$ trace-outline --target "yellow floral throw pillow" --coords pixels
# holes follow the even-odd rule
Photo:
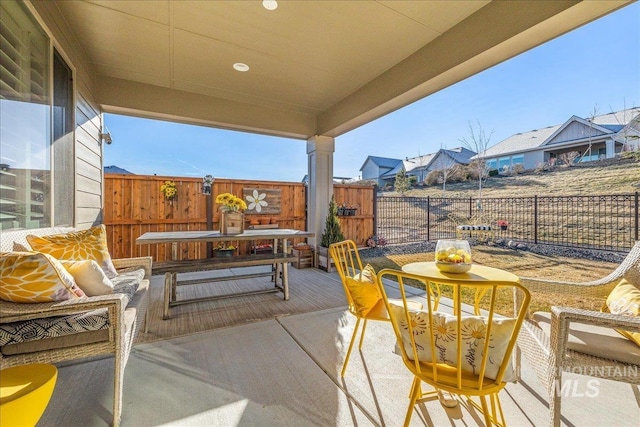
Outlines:
[[[433,358],[431,350],[434,343],[436,362],[457,368],[458,343],[457,334],[458,318],[450,314],[438,312],[433,312],[433,332],[434,342],[431,342],[431,330],[428,310],[413,310],[409,309],[409,317],[415,340],[419,360],[426,363],[433,363]],[[489,323],[487,318],[483,316],[463,316],[461,320],[461,337],[459,350],[462,354],[460,370],[473,375],[479,375],[482,363],[483,351]],[[484,377],[495,380],[504,360],[507,364],[502,381],[515,381],[515,371],[510,361],[505,361],[506,351],[516,323],[515,319],[509,318],[493,318],[489,337],[488,358],[485,369]],[[391,316],[399,319],[401,339],[405,351],[409,359],[413,360],[413,353],[407,320],[402,305],[391,304]],[[400,353],[400,349],[396,346],[396,352]]]
[[[28,235],[26,238],[34,251],[46,253],[51,255],[55,258],[61,260],[79,261],[84,260],[95,260],[103,270],[106,276],[110,279],[114,278],[117,274],[108,251],[107,244],[106,229],[104,224],[85,230],[56,235],[42,236]]]
[[[10,253],[0,253],[0,299],[7,301],[22,303],[36,303],[66,300],[86,296],[77,286],[73,278],[58,261],[49,255],[35,252],[12,252]]]
[[[622,279],[611,292],[607,298],[606,303],[606,307],[603,307],[603,311],[608,311],[615,314],[634,316],[640,316],[640,289],[635,286],[626,279]],[[621,334],[635,343],[640,346],[640,332],[633,332],[615,329]]]
[[[376,275],[375,271],[371,265],[367,264],[364,268],[361,273],[357,274],[353,277],[346,277],[346,285],[349,290],[357,312],[362,316],[366,316],[378,303],[382,298],[376,282]]]

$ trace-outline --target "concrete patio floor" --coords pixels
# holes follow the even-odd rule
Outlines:
[[[122,426],[346,426],[355,425],[402,426],[408,403],[408,394],[412,379],[399,357],[392,353],[395,340],[389,323],[369,322],[362,352],[354,350],[344,379],[339,375],[355,322],[344,306],[285,316],[136,345],[132,352],[125,372]],[[58,382],[50,403],[38,426],[105,426],[111,423],[113,375],[113,358],[102,358],[74,364],[60,365]],[[563,377],[572,384],[562,404],[563,424],[569,426],[638,426],[640,418],[640,390],[628,384],[593,379],[589,377],[567,374]],[[522,382],[508,385],[500,395],[507,423],[513,426],[543,426],[549,423],[546,395],[530,368],[524,364]],[[446,409],[436,400],[425,401],[414,410],[411,425],[448,426],[469,426],[484,425],[481,415],[463,399],[457,408]],[[305,274],[318,275],[318,270],[309,269],[296,271],[296,280],[304,280]],[[335,292],[337,274],[331,273],[327,284]],[[162,287],[162,277],[154,276],[151,287]],[[254,303],[274,295],[255,296]],[[389,293],[392,297],[398,290],[389,285]]]

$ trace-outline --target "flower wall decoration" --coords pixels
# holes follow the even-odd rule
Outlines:
[[[250,214],[265,215],[269,214],[276,215],[281,212],[281,190],[279,189],[264,188],[244,187],[242,191],[242,197],[246,202],[248,206],[246,213]]]
[[[249,211],[255,209],[256,212],[259,213],[262,211],[262,207],[267,207],[269,203],[265,200],[266,196],[266,193],[259,193],[257,189],[254,189],[252,194],[246,196],[247,201],[249,202],[248,207]]]
[[[161,185],[160,190],[163,194],[166,200],[173,200],[177,195],[177,190],[176,185],[174,181],[167,180]]]
[[[240,198],[232,194],[228,193],[222,193],[217,196],[215,201],[217,204],[221,204],[220,210],[224,212],[241,212],[247,209],[247,204]]]

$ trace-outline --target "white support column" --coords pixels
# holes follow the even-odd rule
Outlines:
[[[605,141],[606,147],[606,157],[607,159],[615,157],[615,142],[613,139],[609,139]]]
[[[333,191],[333,154],[335,150],[335,143],[334,138],[325,136],[317,136],[317,135],[307,140],[308,168],[309,180],[307,198],[307,230],[316,233],[316,239],[309,239],[309,243],[313,246],[318,246],[324,229],[324,224],[328,211],[328,207]]]

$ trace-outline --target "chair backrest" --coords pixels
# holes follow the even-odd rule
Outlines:
[[[463,393],[474,390],[480,393],[486,388],[516,379],[510,358],[530,300],[529,292],[517,282],[503,281],[491,282],[467,278],[463,281],[452,279],[431,279],[386,268],[378,274],[378,284],[391,319],[398,344],[395,349],[402,357],[406,366],[424,381],[444,390]],[[520,307],[508,317],[499,315],[496,311],[498,298],[508,300],[507,309],[511,311],[512,292],[524,293]],[[397,282],[402,298],[390,303],[381,282],[387,279]],[[415,301],[415,296],[407,302],[407,295],[415,294],[415,284],[421,284],[425,290],[422,305],[425,309],[417,310],[410,303]],[[444,304],[444,297],[452,298],[452,304]],[[413,292],[406,292],[407,287],[414,288]]]
[[[377,288],[375,275],[371,276],[371,280],[358,280],[363,270],[362,262],[356,244],[351,240],[346,240],[329,245],[329,253],[334,262],[341,279],[349,307],[350,311],[355,315],[360,316],[365,315],[367,311],[374,303],[373,299],[377,297],[378,301],[381,297]],[[357,282],[361,282],[362,286],[366,286],[365,293],[359,291],[360,284]]]

